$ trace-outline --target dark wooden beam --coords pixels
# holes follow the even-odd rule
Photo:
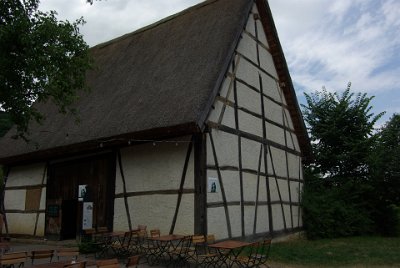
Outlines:
[[[242,136],[238,135],[238,154],[239,176],[240,192],[241,208],[241,233],[244,238],[245,234],[245,229],[244,210],[244,204],[243,206],[244,198],[243,182],[242,163],[242,152],[241,137]],[[239,125],[238,104],[237,85],[237,82],[235,78],[233,87],[234,91],[234,102],[235,126],[236,130],[240,130]],[[236,68],[235,58],[232,62],[232,65],[233,69],[237,69]]]
[[[220,168],[219,167],[219,163],[213,138],[212,134],[212,130],[210,128],[209,135],[214,159],[215,167],[216,172],[217,170],[218,179],[220,186],[222,198],[224,206],[225,216],[227,226],[228,236],[230,238],[232,237],[232,233],[230,219],[229,212],[225,190],[223,181]],[[209,168],[209,166],[206,167]]]
[[[207,233],[207,180],[206,159],[207,161],[206,152],[206,133],[198,133],[194,135],[194,184],[195,188],[194,207],[194,233],[206,235]]]
[[[193,136],[192,138],[192,142],[188,144],[188,147],[186,155],[182,173],[178,195],[176,208],[175,211],[170,230],[169,234],[173,234],[175,227],[179,210],[182,198],[184,187],[186,177],[187,169],[189,163],[190,157],[192,150],[193,140]]]
[[[125,207],[128,223],[129,230],[132,230],[132,225],[130,213],[129,206],[126,194],[126,182],[122,164],[122,159],[120,150],[118,150],[117,153],[118,162],[119,166],[120,174],[122,179],[123,185],[124,201]]]

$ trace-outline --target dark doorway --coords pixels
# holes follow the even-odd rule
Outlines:
[[[46,236],[50,239],[69,239],[70,236],[76,237],[80,232],[82,228],[82,212],[83,202],[93,202],[93,227],[101,226],[105,226],[112,230],[114,211],[115,177],[115,154],[110,153],[89,157],[76,159],[54,163],[50,163],[48,171],[47,192],[47,206],[57,204],[60,206],[61,210],[59,214],[46,213]],[[85,189],[83,197],[82,195],[82,186]]]
[[[77,223],[78,201],[76,200],[62,200],[62,207],[61,205],[62,213],[61,227],[60,234],[60,239],[62,240],[71,239],[75,239],[77,234]]]

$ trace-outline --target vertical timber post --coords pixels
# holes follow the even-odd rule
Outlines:
[[[194,184],[195,188],[194,207],[194,233],[207,235],[207,183],[206,176],[207,178],[206,167],[206,133],[198,133],[194,135]]]

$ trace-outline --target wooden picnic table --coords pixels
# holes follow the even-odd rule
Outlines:
[[[216,262],[218,263],[220,267],[224,265],[227,267],[232,267],[244,247],[251,245],[251,243],[242,241],[232,240],[225,240],[227,241],[223,241],[216,243],[208,245],[208,247],[216,249],[218,253],[218,258]]]

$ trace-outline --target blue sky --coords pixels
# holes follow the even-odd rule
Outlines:
[[[378,124],[383,124],[394,113],[400,113],[400,0],[393,0],[269,0],[280,39],[300,103],[304,102],[304,92],[312,92],[325,87],[331,91],[340,91],[346,88],[348,82],[352,83],[353,92],[365,92],[370,96],[376,96],[372,103],[375,114],[386,110],[386,114]],[[91,46],[135,30],[202,1],[193,0],[105,0],[96,2],[92,5],[86,4],[85,0],[41,0],[40,10],[57,10],[60,19],[73,20],[83,16],[87,22],[81,29],[85,39]]]

